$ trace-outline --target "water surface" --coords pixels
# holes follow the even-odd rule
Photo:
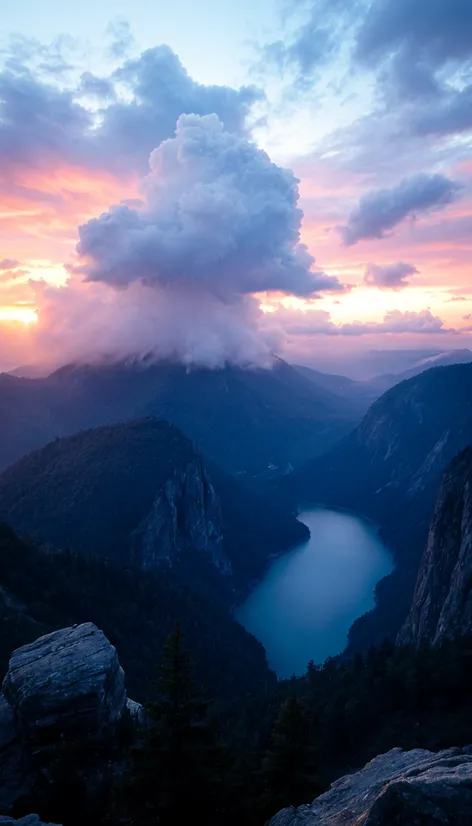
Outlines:
[[[352,514],[318,508],[302,512],[298,518],[309,527],[311,534],[309,541],[274,561],[262,580],[253,590],[244,604],[238,609],[237,616],[240,622],[264,644],[270,665],[280,677],[303,674],[310,659],[320,664],[328,657],[340,653],[346,645],[349,627],[355,619],[374,606],[374,585],[393,568],[392,556],[379,537],[374,526]]]

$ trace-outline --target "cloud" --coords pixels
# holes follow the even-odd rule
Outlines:
[[[282,308],[273,313],[268,314],[268,324],[275,326],[279,324],[286,334],[293,336],[315,336],[319,335],[338,336],[356,336],[386,334],[440,334],[457,331],[446,328],[442,319],[433,315],[429,309],[416,312],[402,312],[398,310],[388,311],[381,322],[367,322],[355,321],[350,323],[336,324],[332,321],[330,313],[323,310],[311,310],[304,312]]]
[[[412,125],[417,133],[424,135],[433,134],[441,136],[465,132],[472,129],[472,83],[461,89],[448,88],[444,90],[440,100],[431,102],[426,102],[412,114]]]
[[[383,266],[370,263],[367,266],[364,277],[364,282],[370,286],[374,286],[380,289],[389,289],[398,290],[409,286],[409,282],[406,280],[407,276],[413,275],[418,273],[417,267],[400,261],[389,265]]]
[[[0,271],[12,270],[20,266],[20,261],[13,259],[5,258],[0,260]]]
[[[199,84],[189,76],[175,53],[168,46],[157,46],[132,59],[125,60],[110,76],[101,78],[89,73],[82,74],[75,86],[65,87],[36,69],[29,68],[27,62],[8,61],[0,73],[0,155],[1,177],[10,184],[27,171],[56,168],[64,165],[105,170],[128,176],[146,171],[150,151],[163,140],[173,135],[177,118],[183,113],[207,114],[216,113],[229,131],[247,132],[247,118],[254,103],[261,98],[261,92],[253,87],[232,88],[224,86],[207,86]],[[103,102],[96,112],[83,104],[83,96],[92,94]]]
[[[454,332],[454,330],[446,328],[442,319],[433,315],[429,309],[416,312],[403,312],[396,310],[387,312],[382,322],[361,322],[355,321],[352,323],[342,325],[341,329],[343,335],[359,335],[384,333],[411,334],[428,334]]]
[[[356,54],[358,59],[374,67],[382,63],[388,55],[396,55],[409,65],[433,71],[450,62],[470,59],[472,55],[472,6],[468,0],[399,0],[375,0],[370,5],[357,37]]]
[[[264,69],[268,66],[275,66],[282,73],[290,73],[294,80],[294,86],[303,89],[312,84],[319,71],[339,50],[340,42],[345,42],[347,35],[354,24],[356,13],[362,5],[362,0],[315,0],[309,4],[309,8],[303,20],[297,24],[291,34],[285,24],[283,39],[275,40],[261,47],[261,59],[258,67]],[[289,17],[303,10],[308,4],[295,0],[287,10]]]
[[[372,238],[381,239],[407,218],[415,218],[417,215],[440,209],[456,200],[460,185],[441,174],[420,174],[404,179],[393,189],[373,190],[362,197],[358,205],[350,214],[347,225],[338,228],[345,246],[355,245],[359,240]]]
[[[107,34],[111,37],[111,42],[108,49],[110,56],[115,59],[121,59],[126,56],[135,43],[129,22],[124,18],[117,18],[108,25],[107,30]]]
[[[472,7],[468,0],[374,0],[358,31],[355,56],[360,64],[376,71],[378,84],[388,105],[393,101],[411,103],[403,114],[411,130],[419,133],[444,135],[463,132],[472,128]]]
[[[35,285],[39,321],[34,333],[34,355],[36,362],[56,366],[69,362],[99,363],[107,359],[112,361],[128,357],[143,357],[174,361],[188,365],[204,366],[212,369],[226,364],[269,367],[273,359],[272,353],[279,347],[278,332],[273,330],[261,331],[260,324],[262,314],[256,300],[247,295],[229,305],[198,289],[163,287],[158,289],[135,282],[125,290],[114,290],[102,283],[83,283],[74,276],[65,287],[54,287],[40,282]]]
[[[227,131],[216,115],[183,115],[178,120],[175,137],[165,140],[151,153],[149,174],[141,181],[141,200],[133,204],[119,204],[79,227],[78,264],[69,268],[70,280],[65,287],[55,288],[36,281],[34,285],[39,318],[35,344],[38,358],[50,364],[53,359],[86,361],[145,355],[213,368],[227,364],[269,366],[283,338],[282,332],[266,324],[264,315],[252,293],[280,292],[316,298],[319,291],[344,292],[346,288],[333,276],[313,270],[314,259],[300,240],[302,212],[298,207],[298,182],[292,172],[273,164],[267,154],[245,138]]]
[[[298,181],[291,172],[275,165],[264,152],[245,139],[226,131],[216,115],[183,115],[177,122],[176,137],[163,142],[150,156],[150,174],[142,181],[143,205],[141,209],[123,205],[115,207],[79,228],[78,254],[82,261],[82,271],[89,281],[101,281],[117,288],[139,281],[150,286],[180,285],[200,288],[225,301],[231,301],[235,296],[264,291],[278,291],[304,296],[323,290],[343,291],[343,287],[336,277],[311,271],[315,260],[300,241],[302,212],[298,207]]]

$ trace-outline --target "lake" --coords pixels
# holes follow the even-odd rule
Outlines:
[[[341,652],[346,647],[348,630],[354,620],[373,607],[375,584],[393,569],[392,557],[372,524],[348,513],[318,508],[301,512],[298,518],[310,528],[311,536],[309,541],[274,561],[259,584],[253,590],[246,601],[237,611],[237,619],[265,646],[270,667],[282,678],[303,674],[310,660],[318,663]]]

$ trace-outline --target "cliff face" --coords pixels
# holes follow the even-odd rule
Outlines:
[[[394,749],[375,758],[361,770],[336,781],[327,792],[308,805],[283,810],[270,820],[268,826],[372,826],[402,826],[407,824],[419,826],[468,826],[472,821],[472,756],[468,751],[455,748],[436,753],[420,749],[404,752],[400,749]]]
[[[25,458],[4,472],[0,478],[0,515],[18,530],[28,533],[42,542],[127,563],[133,558],[146,571],[165,561],[171,565],[183,551],[190,551],[214,563],[222,573],[229,573],[230,567],[223,550],[223,527],[218,497],[208,476],[202,459],[188,439],[172,425],[162,420],[146,419],[82,432],[65,439],[59,439]]]
[[[411,608],[406,621],[398,636],[398,644],[418,644],[425,640],[436,643],[447,637],[452,637],[472,632],[472,448],[466,448],[446,469],[439,491],[425,551],[421,562]]]
[[[176,469],[157,494],[149,512],[131,536],[132,553],[139,566],[145,570],[153,568],[160,562],[164,560],[171,564],[173,559],[185,551],[199,551],[223,573],[230,573],[231,566],[223,551],[223,527],[219,499],[200,459],[195,458],[184,466]]]

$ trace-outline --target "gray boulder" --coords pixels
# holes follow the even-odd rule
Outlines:
[[[119,663],[116,651],[102,632],[91,622],[50,633],[13,652],[3,684],[4,697],[13,710],[17,727],[21,730],[22,737],[39,745],[54,742],[55,735],[63,737],[73,733],[85,739],[104,739],[112,735],[125,710],[126,704],[124,673]]]
[[[13,652],[0,694],[0,811],[11,812],[16,802],[33,794],[33,806],[39,778],[48,779],[52,762],[56,758],[60,746],[72,746],[77,755],[82,754],[83,765],[77,765],[77,771],[83,772],[89,788],[94,788],[102,782],[113,761],[120,759],[118,745],[119,724],[127,714],[136,727],[144,720],[144,712],[140,705],[127,698],[123,671],[119,663],[116,651],[101,630],[90,622],[51,633]]]
[[[270,820],[269,826],[440,826],[469,826],[472,822],[472,755],[468,753],[469,749],[454,748],[436,753],[418,749],[406,752],[397,748],[375,758],[360,771],[344,777],[333,783],[329,791],[317,798],[312,804],[283,810]]]

